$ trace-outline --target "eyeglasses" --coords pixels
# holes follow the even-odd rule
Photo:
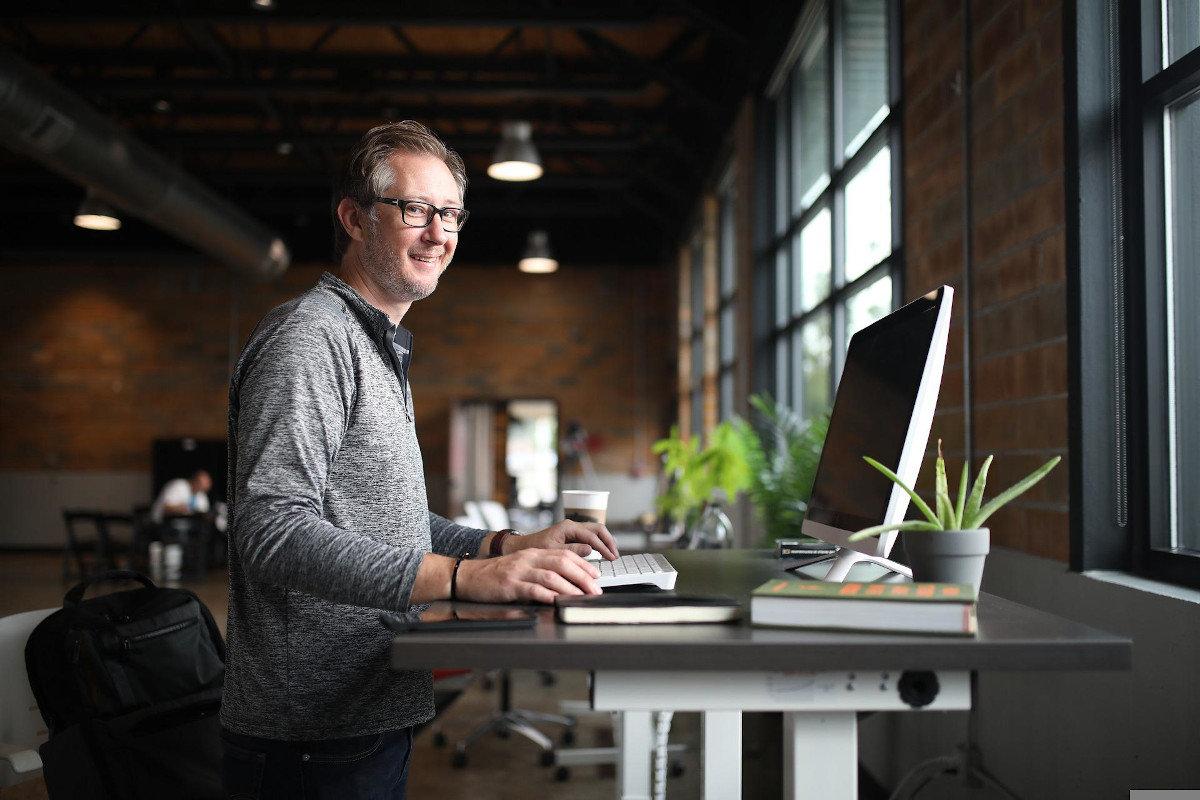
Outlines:
[[[403,223],[411,227],[428,227],[436,216],[440,218],[443,230],[447,232],[459,232],[469,217],[469,212],[463,208],[451,207],[439,208],[426,202],[382,197],[376,197],[374,202],[393,205],[401,210]]]

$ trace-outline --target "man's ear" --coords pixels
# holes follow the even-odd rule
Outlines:
[[[362,219],[363,215],[362,211],[351,197],[343,197],[337,206],[337,216],[344,229],[351,238],[362,243],[364,239],[364,228],[367,222]]]

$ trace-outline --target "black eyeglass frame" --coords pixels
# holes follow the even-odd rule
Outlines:
[[[392,205],[400,210],[403,224],[410,227],[424,228],[429,226],[435,219],[442,219],[442,213],[449,210],[461,211],[458,228],[454,229],[448,229],[442,226],[444,232],[456,233],[461,231],[471,213],[465,208],[451,206],[440,208],[428,202],[393,198],[379,196],[375,198],[375,202]],[[408,222],[404,210],[404,204],[419,204],[435,210],[436,216],[432,214],[424,225],[415,225]]]

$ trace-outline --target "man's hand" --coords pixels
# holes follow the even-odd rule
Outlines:
[[[540,532],[519,536],[509,536],[502,542],[505,555],[529,548],[537,548],[553,550],[569,550],[581,556],[586,556],[593,550],[599,552],[601,556],[609,560],[617,558],[619,554],[615,539],[604,525],[597,523],[586,523],[564,520]]]
[[[460,565],[457,581],[457,598],[461,600],[500,603],[527,601],[552,604],[557,595],[601,594],[601,590],[594,581],[600,574],[596,567],[569,549],[561,546],[555,550],[525,547],[516,552],[496,558],[466,560]],[[532,539],[535,535],[509,538]]]

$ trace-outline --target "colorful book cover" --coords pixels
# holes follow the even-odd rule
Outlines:
[[[852,582],[840,583],[779,578],[768,581],[754,590],[753,596],[811,598],[912,601],[933,601],[970,603],[976,600],[974,588],[968,584],[911,582],[907,583],[874,583]]]

